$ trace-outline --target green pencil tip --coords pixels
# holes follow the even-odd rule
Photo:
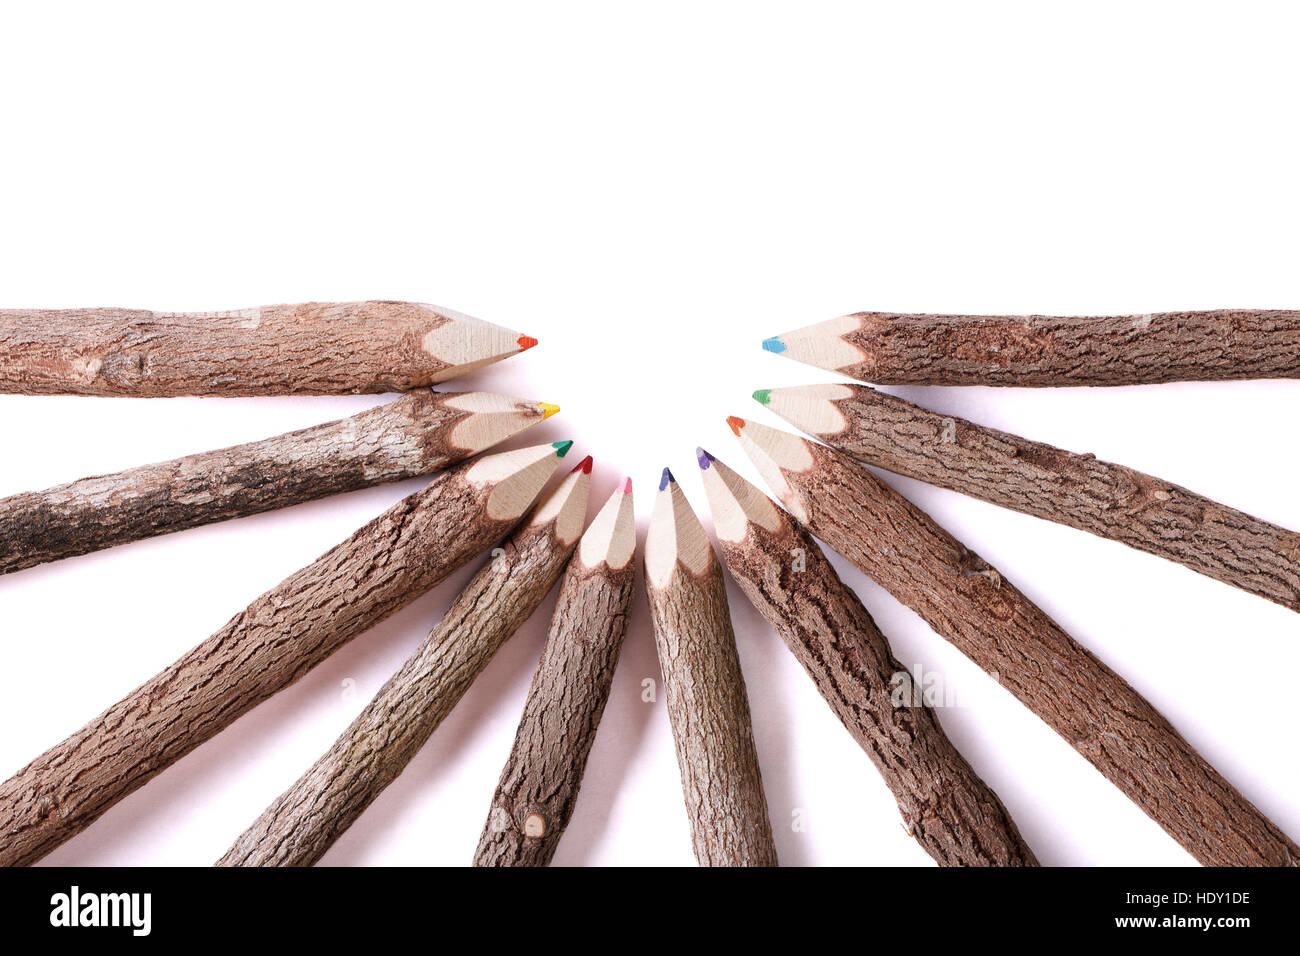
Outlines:
[[[760,403],[765,405],[770,402],[770,397],[771,389],[760,389],[753,392],[752,397]]]
[[[552,445],[556,450],[557,458],[564,458],[567,453],[573,445],[573,441],[569,440],[557,441],[552,443]]]

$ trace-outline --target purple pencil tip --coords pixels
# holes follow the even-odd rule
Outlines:
[[[707,470],[712,462],[717,459],[701,447],[697,447],[696,451],[696,455],[699,465],[702,470]]]

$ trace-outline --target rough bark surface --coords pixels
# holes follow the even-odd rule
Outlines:
[[[389,404],[337,421],[255,442],[194,455],[0,499],[0,574],[137,540],[269,510],[377,484],[431,473],[471,453],[448,440],[452,429],[470,413],[445,405],[451,395],[420,388]],[[534,404],[518,403],[519,414],[541,417]]]
[[[706,571],[696,578],[679,564],[663,589],[648,585],[649,602],[696,859],[703,866],[774,866],[778,864],[753,736],[746,689],[739,662],[720,566],[711,557]]]
[[[426,334],[457,319],[420,303],[369,301],[280,305],[225,312],[170,313],[114,308],[62,310],[0,310],[0,392],[149,397],[216,395],[383,393],[427,386],[458,374],[456,366],[431,354],[423,345]]]
[[[1079,644],[986,562],[947,533],[923,512],[852,460],[828,449],[810,444],[814,465],[803,473],[785,473],[807,510],[810,530],[923,618],[939,634],[949,640],[1056,731],[1205,866],[1293,865],[1300,859],[1300,848],[1212,768],[1134,688]]]
[[[1083,530],[1169,560],[1300,612],[1300,535],[1219,503],[1170,482],[1124,467],[940,414],[864,387],[854,387],[854,398],[835,402],[849,424],[845,432],[824,439],[868,463],[1015,510]]]
[[[845,375],[881,384],[1044,386],[1107,386],[1178,381],[1283,378],[1300,377],[1300,312],[1287,310],[1216,310],[1098,317],[937,315],[859,312],[863,327],[842,337],[865,352],[862,362],[842,368]]]
[[[577,541],[566,545],[556,537],[553,523],[525,526],[471,580],[426,639],[323,756],[234,842],[217,866],[305,866],[314,864],[400,773],[467,691],[501,646],[536,609],[559,576]]]
[[[587,570],[576,557],[571,560],[562,585],[543,656],[534,675],[512,749],[504,769],[473,861],[476,866],[548,866],[572,815],[590,750],[607,700],[624,638],[633,590],[635,561],[616,571],[603,564]]]
[[[341,645],[403,607],[504,534],[512,522],[491,520],[483,507],[491,488],[475,488],[456,470],[438,475],[428,488],[404,499],[317,560],[254,601],[219,631],[120,702],[0,785],[0,865],[29,865],[90,824],[108,808],[282,688],[297,680]]]
[[[937,863],[947,866],[1035,866],[1037,861],[1002,802],[951,743],[902,664],[894,657],[887,641],[857,597],[844,586],[812,538],[781,515],[781,525],[773,533],[751,522],[742,542],[721,542],[727,565],[747,597],[780,634],[837,716],[877,767],[897,801],[907,829]]]

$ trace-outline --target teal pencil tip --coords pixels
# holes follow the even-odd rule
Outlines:
[[[556,454],[558,458],[564,458],[568,451],[569,451],[573,444],[573,440],[566,440],[553,442],[552,445],[556,450]]]
[[[775,336],[765,339],[762,344],[763,349],[778,354],[786,350],[786,346],[781,340],[779,336]]]

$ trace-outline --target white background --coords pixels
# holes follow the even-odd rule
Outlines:
[[[1189,308],[1300,306],[1296,16],[1283,4],[661,4],[221,4],[204,12],[168,4],[9,5],[0,16],[0,306],[225,309],[280,302],[377,298],[434,301],[538,336],[539,349],[457,383],[560,404],[564,411],[521,442],[570,437],[598,459],[592,510],[625,473],[634,477],[642,534],[660,468],[670,464],[705,521],[708,509],[692,456],[697,443],[756,479],[722,419],[732,413],[780,424],[747,397],[756,388],[827,380],[828,375],[761,351],[763,337],[855,310],[1130,313]],[[1300,619],[1282,608],[1117,544],[893,477],[888,479],[997,567],[1160,708],[1204,756],[1293,837],[1300,837],[1300,765],[1295,738]],[[0,578],[0,776],[9,775],[186,651],[257,596],[419,485],[411,481],[163,538]],[[209,863],[320,754],[423,637],[473,570],[467,568],[168,770],[46,859],[58,864]],[[931,407],[1149,471],[1288,527],[1298,528],[1296,381],[1085,390],[895,389]],[[941,710],[943,727],[1004,801],[1045,864],[1180,864],[1192,859],[1057,736],[864,576],[837,562],[908,666],[938,673],[958,705]],[[887,790],[776,636],[733,587],[729,590],[780,858],[787,864],[929,864],[905,833]],[[0,397],[0,495],[329,421],[384,399],[376,398],[152,400]],[[543,641],[550,600],[499,656],[412,764],[324,858],[327,864],[468,863]],[[560,864],[693,863],[664,702],[641,703],[641,680],[659,676],[642,595]]]

